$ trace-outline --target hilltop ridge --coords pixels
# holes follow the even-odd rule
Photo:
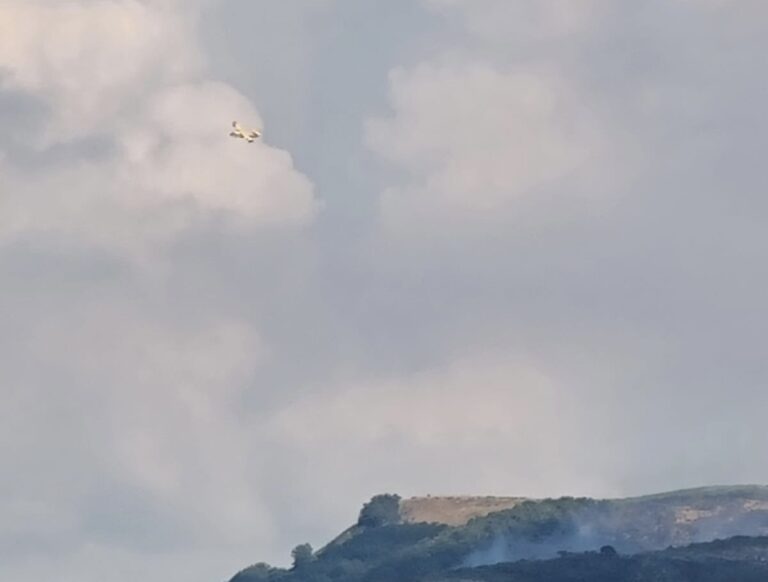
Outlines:
[[[466,496],[423,496],[405,499],[400,501],[400,510],[402,521],[406,523],[440,523],[453,526],[463,525],[476,517],[482,517],[495,512],[512,508],[529,499],[522,497]]]
[[[400,512],[403,523],[438,523],[454,526],[463,525],[476,517],[483,517],[489,514],[510,509],[526,501],[539,501],[543,499],[520,496],[484,496],[462,495],[428,495],[424,496],[415,496],[400,500]],[[622,501],[627,503],[658,500],[690,499],[694,497],[705,498],[709,496],[720,497],[724,495],[740,495],[746,498],[755,497],[749,501],[753,508],[768,509],[768,486],[756,485],[737,485],[735,486],[712,486],[675,490],[661,493],[614,499],[612,501]]]
[[[394,494],[375,495],[362,509],[358,521],[317,552],[304,543],[294,550],[294,566],[289,569],[273,568],[263,563],[247,568],[235,576],[231,582],[390,582],[408,580],[416,582],[508,580],[512,581],[575,580],[556,573],[562,569],[584,572],[594,571],[590,580],[621,580],[601,577],[627,572],[639,580],[699,582],[699,578],[685,578],[685,571],[705,571],[704,562],[717,562],[717,580],[768,580],[768,486],[748,485],[689,489],[622,499],[561,498],[557,499],[530,499],[522,497],[464,496],[413,497],[405,500]],[[646,570],[673,573],[668,578],[640,575]],[[690,546],[731,538],[735,541],[707,546]],[[613,556],[619,561],[606,562]]]

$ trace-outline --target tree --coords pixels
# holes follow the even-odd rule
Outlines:
[[[605,557],[616,557],[618,554],[614,547],[610,545],[605,545],[600,548],[600,554]]]
[[[303,568],[314,560],[314,554],[312,546],[308,543],[307,543],[296,546],[292,551],[291,555],[293,559],[293,569],[296,570]]]
[[[383,494],[375,496],[367,503],[363,506],[358,519],[358,525],[366,527],[378,527],[397,524],[401,522],[400,507],[400,496],[395,494]]]

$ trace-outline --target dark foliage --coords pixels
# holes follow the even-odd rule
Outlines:
[[[474,582],[618,582],[626,581],[639,582],[765,582],[768,578],[768,539],[742,537],[717,542],[713,544],[697,544],[677,549],[673,548],[666,550],[629,556],[607,555],[603,552],[591,552],[580,554],[570,554],[557,559],[542,561],[522,561],[442,573],[426,578],[424,582],[466,582],[470,580]]]
[[[291,553],[293,560],[293,570],[301,570],[306,568],[314,561],[314,552],[312,546],[307,543],[296,546]]]
[[[400,512],[400,496],[393,494],[384,494],[375,496],[367,503],[363,506],[358,519],[358,525],[364,527],[379,527],[387,525],[394,525],[400,523],[401,519]]]
[[[399,497],[392,495],[375,496],[361,511],[359,522],[316,553],[307,545],[299,546],[293,551],[294,567],[289,570],[272,568],[262,563],[240,572],[231,582],[504,582],[647,582],[768,582],[768,537],[759,537],[768,531],[768,513],[763,508],[768,500],[768,489],[752,489],[709,489],[627,500],[605,501],[568,498],[522,503],[516,507],[474,519],[460,527],[424,523],[400,524]],[[720,537],[728,539],[706,543],[689,544],[698,539],[711,540]],[[731,537],[740,532],[752,535]]]

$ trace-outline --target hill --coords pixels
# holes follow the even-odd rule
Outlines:
[[[623,581],[642,582],[765,582],[768,578],[768,537],[735,537],[731,539],[653,552],[624,556],[613,553],[608,547],[598,552],[590,552],[563,555],[559,558],[541,561],[522,561],[468,569],[466,568],[425,578],[431,582],[583,582],[619,582]]]
[[[404,523],[440,523],[453,526],[463,525],[475,517],[483,517],[491,513],[513,508],[527,499],[523,497],[497,497],[489,496],[483,497],[461,496],[438,497],[428,496],[426,497],[414,497],[400,501],[400,515]]]
[[[511,497],[432,497],[403,500],[393,495],[378,495],[362,508],[358,522],[315,553],[306,545],[294,549],[294,568],[277,569],[261,563],[237,574],[231,582],[277,581],[288,582],[369,582],[459,580],[514,580],[535,582],[539,580],[664,580],[668,578],[645,578],[643,572],[670,576],[669,580],[700,580],[682,577],[705,571],[721,575],[728,570],[740,581],[758,573],[768,580],[765,561],[768,530],[768,486],[702,488],[634,498],[605,500],[568,498],[535,500]],[[704,547],[698,544],[728,537],[731,541]],[[568,578],[567,572],[591,572],[587,578]]]

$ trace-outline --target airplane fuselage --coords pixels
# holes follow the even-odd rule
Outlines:
[[[245,139],[248,143],[252,143],[261,136],[261,132],[258,130],[251,130],[247,131],[240,127],[236,121],[232,123],[233,130],[228,134],[233,137],[241,139]]]

